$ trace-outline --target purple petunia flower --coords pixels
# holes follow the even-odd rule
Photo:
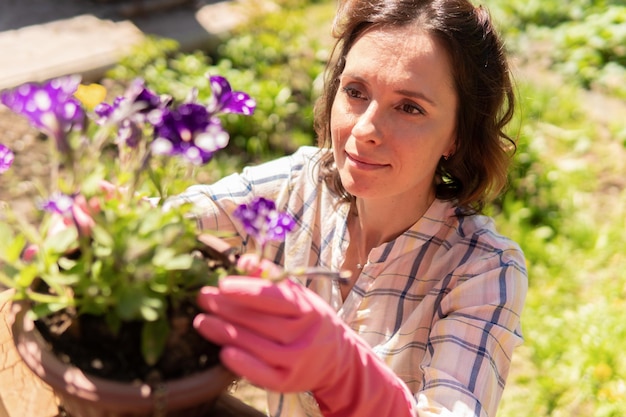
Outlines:
[[[94,111],[99,118],[98,123],[102,124],[113,118],[115,121],[126,118],[137,113],[145,115],[153,110],[167,107],[173,99],[169,96],[161,96],[146,87],[144,80],[137,78],[131,82],[125,92],[124,96],[117,96],[111,105],[105,102],[99,104]]]
[[[167,107],[172,102],[172,98],[168,95],[159,95],[145,87],[145,81],[141,79],[134,79],[126,93],[126,98],[131,101],[136,105],[138,105],[138,110],[140,113],[147,114],[153,110]]]
[[[215,151],[223,148],[228,144],[229,136],[223,129],[219,119],[212,117],[204,106],[194,103],[185,103],[174,109],[162,110],[160,120],[152,120],[154,126],[155,140],[152,145],[152,150],[155,154],[180,155],[196,165],[208,163]]]
[[[2,144],[0,144],[0,174],[5,172],[11,167],[14,160],[14,156],[13,152],[9,148]]]
[[[40,208],[45,211],[52,213],[55,213],[63,215],[69,213],[73,205],[73,199],[71,196],[57,192],[53,194],[50,198],[40,203]]]
[[[115,110],[120,107],[120,103],[125,98],[120,96],[115,98],[112,104],[109,104],[105,102],[100,103],[94,108],[94,112],[98,117],[96,123],[100,125],[105,124],[112,116]]]
[[[170,96],[159,96],[154,92],[145,87],[145,82],[141,79],[134,79],[127,89],[124,96],[116,97],[112,104],[105,103],[101,103],[93,110],[98,118],[96,124],[103,125],[109,123],[115,123],[119,126],[118,133],[118,141],[125,144],[130,147],[135,147],[139,144],[142,137],[142,130],[140,126],[148,120],[152,112],[159,111],[166,108],[173,100]]]
[[[54,79],[42,84],[30,83],[24,84],[14,89],[5,91],[0,94],[0,101],[14,112],[27,117],[34,126],[55,139],[57,147],[61,153],[68,154],[70,150],[67,134],[74,127],[82,127],[85,114],[80,103],[73,95],[76,91],[80,82],[80,76],[67,76]]]
[[[206,107],[195,102],[195,97],[175,109],[163,109],[159,112],[155,111],[151,114],[150,119],[154,126],[155,139],[152,145],[152,150],[155,154],[168,155],[181,155],[192,163],[198,165],[207,163],[216,151],[227,146],[229,139],[229,135],[223,128],[221,122],[216,116],[221,113],[233,113],[251,115],[256,107],[256,103],[248,94],[237,91],[232,91],[230,84],[223,76],[213,76],[209,78],[212,91],[212,95],[210,101]]]
[[[246,93],[239,91],[233,91],[228,81],[223,76],[212,76],[209,78],[212,92],[211,100],[207,107],[208,111],[213,114],[222,113],[233,113],[247,115],[253,114],[257,103]]]
[[[273,201],[261,197],[257,197],[248,205],[243,204],[237,207],[233,214],[242,224],[245,231],[250,235],[263,247],[267,242],[284,240],[287,233],[293,230],[296,224],[294,219],[287,213],[278,211]]]

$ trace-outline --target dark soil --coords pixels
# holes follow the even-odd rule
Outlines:
[[[129,322],[122,325],[118,332],[114,333],[101,318],[89,315],[82,315],[77,318],[64,311],[42,319],[35,323],[46,340],[50,342],[52,349],[63,362],[74,365],[88,374],[108,379],[123,381],[132,381],[139,380],[151,383],[180,378],[214,366],[219,362],[219,347],[201,337],[192,327],[192,321],[199,309],[190,303],[170,314],[170,325],[171,329],[163,357],[153,367],[146,364],[140,350],[140,341],[143,322]]]

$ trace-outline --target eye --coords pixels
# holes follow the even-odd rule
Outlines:
[[[358,99],[365,99],[365,98],[362,92],[356,88],[351,86],[347,86],[342,88],[342,90],[348,97]]]
[[[422,115],[426,113],[425,112],[421,107],[416,105],[412,103],[404,103],[399,106],[399,109],[404,112],[410,114],[418,115]]]

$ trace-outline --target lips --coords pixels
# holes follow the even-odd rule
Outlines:
[[[358,167],[364,169],[373,169],[387,167],[389,164],[382,164],[375,161],[366,157],[359,155],[358,156],[347,152],[345,152],[346,157],[349,162]]]

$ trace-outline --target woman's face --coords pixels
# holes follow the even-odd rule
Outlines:
[[[429,34],[408,28],[377,29],[367,32],[358,39],[346,57],[346,66],[340,78],[340,85],[332,107],[331,126],[334,157],[344,187],[350,194],[363,199],[389,199],[396,202],[422,204],[434,198],[434,174],[440,158],[454,152],[455,125],[458,102],[454,87],[448,54]]]

